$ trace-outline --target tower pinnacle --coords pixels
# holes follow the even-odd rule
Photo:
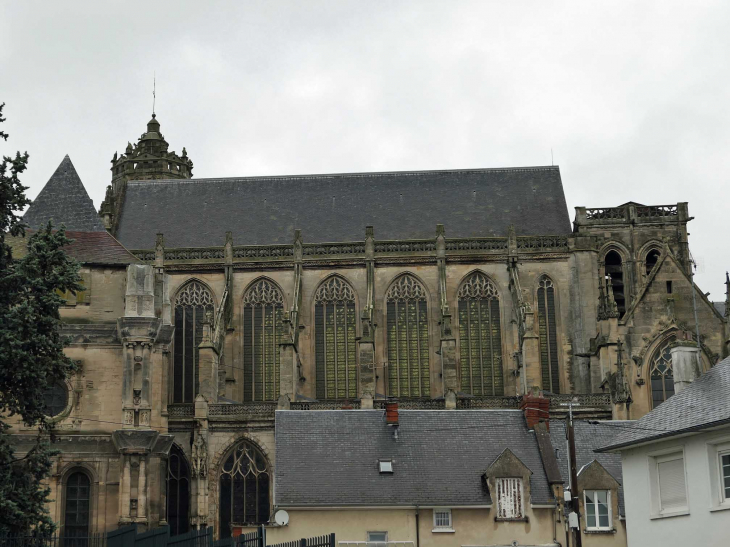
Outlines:
[[[141,135],[136,144],[128,143],[125,152],[119,156],[116,152],[111,162],[112,181],[105,200],[102,204],[99,215],[104,218],[106,228],[114,234],[116,230],[116,223],[121,209],[126,183],[131,180],[146,180],[187,179],[192,178],[193,163],[184,151],[181,156],[172,151],[168,151],[169,145],[160,130],[160,124],[153,110],[152,116],[147,125],[147,131]]]

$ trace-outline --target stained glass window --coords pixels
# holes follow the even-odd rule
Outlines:
[[[539,342],[542,382],[542,389],[557,394],[560,392],[557,334],[555,303],[555,290],[552,280],[546,276],[542,276],[539,280],[537,298],[538,302],[538,320]]]
[[[475,272],[468,277],[459,290],[458,297],[461,385],[461,391],[474,395],[504,395],[499,295],[495,285],[487,276],[479,272]]]
[[[388,395],[399,397],[425,397],[430,395],[429,340],[426,290],[412,275],[404,275],[397,279],[391,286],[386,296],[387,310]]]
[[[266,460],[262,453],[253,445],[244,441],[235,448],[224,464],[220,474],[220,538],[230,537],[232,525],[239,526],[268,523],[269,519],[270,507],[269,495],[270,487],[270,476]]]
[[[170,535],[173,536],[186,533],[189,527],[190,474],[188,465],[183,453],[177,446],[173,445],[168,458],[167,489],[167,520],[170,527]]]
[[[50,417],[54,417],[60,414],[65,410],[68,403],[69,394],[66,385],[60,382],[55,382],[44,394],[44,413]]]
[[[316,399],[357,398],[356,336],[355,294],[351,287],[343,278],[332,277],[319,287],[315,295],[315,349],[316,371]]]
[[[87,537],[89,533],[90,482],[88,476],[84,473],[79,471],[71,474],[66,481],[65,510],[64,527],[64,536],[68,538],[76,538]]]
[[[278,399],[280,387],[280,359],[279,346],[284,337],[284,303],[281,291],[274,283],[266,279],[262,279],[253,285],[247,292],[243,301],[243,361],[244,377],[243,381],[244,401],[272,401]]]
[[[676,339],[676,335],[671,335],[656,349],[651,359],[650,366],[650,379],[652,395],[652,402],[654,408],[663,402],[674,394],[674,388],[672,362],[670,350],[670,346]]]
[[[213,312],[214,308],[213,298],[210,292],[203,284],[196,281],[190,281],[178,294],[175,301],[174,367],[173,382],[172,390],[174,403],[192,403],[198,391],[198,346],[202,342],[203,326],[207,312]]]

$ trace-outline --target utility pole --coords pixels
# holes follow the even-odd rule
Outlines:
[[[561,403],[561,406],[568,406],[569,412],[566,428],[566,434],[568,445],[569,468],[570,476],[570,492],[572,513],[576,516],[569,515],[568,521],[569,523],[569,528],[573,528],[574,532],[574,547],[582,547],[582,536],[580,528],[580,516],[577,473],[576,453],[573,420],[573,406],[580,406],[571,400],[569,403]]]

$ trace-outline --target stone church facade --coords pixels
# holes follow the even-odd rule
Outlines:
[[[63,529],[107,530],[132,521],[151,527],[167,523],[176,532],[213,525],[217,538],[270,519],[275,507],[274,478],[276,471],[275,412],[279,410],[380,409],[387,398],[396,398],[405,409],[516,409],[523,395],[539,391],[549,399],[553,416],[566,412],[561,404],[577,396],[581,415],[609,419],[637,419],[665,400],[688,373],[686,362],[705,371],[730,352],[729,306],[714,305],[693,283],[687,229],[689,204],[646,205],[630,202],[613,208],[576,208],[571,227],[558,167],[208,179],[192,179],[193,164],[186,152],[170,153],[155,116],[137,143],[112,159],[112,181],[98,215],[67,157],[24,217],[33,229],[50,219],[65,224],[77,241],[68,252],[82,263],[85,292],[68,295],[62,315],[71,342],[66,352],[80,364],[76,375],[49,395],[49,412],[57,422],[59,455],[52,479],[52,514]],[[16,425],[18,448],[34,432]],[[85,511],[85,525],[70,521]]]

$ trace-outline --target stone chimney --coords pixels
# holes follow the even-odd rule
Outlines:
[[[701,372],[700,361],[700,349],[689,333],[685,333],[684,339],[679,339],[671,345],[670,350],[674,380],[674,385],[675,393],[679,393],[700,376]]]

